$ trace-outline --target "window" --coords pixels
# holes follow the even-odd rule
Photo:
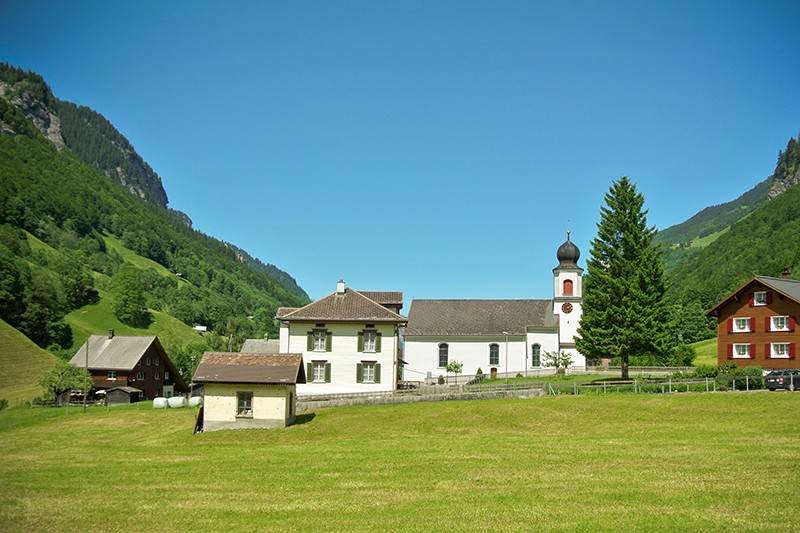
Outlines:
[[[356,383],[380,383],[380,367],[381,365],[373,361],[363,361],[357,364],[356,369]]]
[[[769,331],[790,331],[790,320],[788,316],[774,316],[770,318]]]
[[[499,365],[499,345],[495,344],[491,344],[489,347],[489,365]]]
[[[732,344],[732,358],[749,358],[752,356],[751,345],[749,344]]]
[[[146,376],[144,372],[139,372],[136,379],[140,381],[144,381],[146,379],[145,375]]]
[[[565,296],[569,296],[573,295],[573,281],[571,280],[564,280],[563,285],[562,294]]]
[[[250,391],[246,392],[236,392],[237,400],[237,417],[252,417],[252,408],[253,392]]]
[[[307,351],[331,351],[331,343],[332,333],[324,329],[315,329],[307,333]]]
[[[771,343],[766,346],[767,352],[769,358],[783,358],[788,359],[794,357],[794,346],[789,343]]]
[[[155,371],[154,375],[154,379],[157,380],[161,379],[160,378],[160,374],[159,371]]]
[[[541,346],[538,344],[533,344],[531,347],[531,367],[537,367],[541,366]]]
[[[381,333],[375,330],[374,324],[366,324],[366,328],[358,333],[358,352],[365,352],[376,353],[381,351]]]
[[[767,291],[756,291],[753,295],[752,305],[757,306],[768,305]]]
[[[375,383],[375,363],[362,363],[362,382],[367,383]]]
[[[313,377],[312,382],[325,382],[325,362],[319,362],[317,363],[313,363]]]
[[[749,317],[743,318],[734,318],[733,323],[733,332],[750,332],[751,330],[750,326],[751,322]]]
[[[314,351],[324,351],[325,349],[326,331],[322,330],[314,330]]]
[[[164,378],[165,380],[169,380],[169,373],[170,372],[166,371],[164,373]]]
[[[110,370],[107,373],[107,378],[110,380],[116,380],[116,371]]]
[[[442,368],[446,367],[448,363],[448,355],[449,349],[448,344],[444,343],[439,345],[438,366]]]
[[[155,359],[155,366],[159,366],[160,364],[160,359],[161,358],[157,357]]]
[[[307,381],[315,383],[329,383],[331,380],[331,364],[326,361],[313,361],[308,363],[307,362],[306,373]]]
[[[154,395],[157,397],[161,395],[160,393],[160,389],[157,388],[156,390],[155,388]]]
[[[152,361],[152,358],[148,357],[147,360],[147,366],[150,366]]]

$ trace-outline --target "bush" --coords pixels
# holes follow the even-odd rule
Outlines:
[[[697,378],[715,378],[719,373],[719,368],[715,366],[709,365],[698,365],[693,372],[692,377]]]
[[[445,383],[445,381],[444,376],[440,375],[439,376],[437,382],[440,385],[444,385]]]
[[[0,412],[8,407],[8,400],[4,398],[0,399]]]
[[[747,366],[749,367],[735,368],[731,369],[728,374],[729,379],[727,381],[736,381],[736,390],[747,387],[750,389],[759,389],[764,388],[764,384],[763,371],[761,367],[753,366]]]
[[[481,368],[479,367],[476,372],[476,376],[482,376],[483,374],[483,372]]]

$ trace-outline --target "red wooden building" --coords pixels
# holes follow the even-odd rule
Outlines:
[[[756,276],[728,296],[705,314],[716,318],[718,322],[718,363],[733,362],[738,366],[759,366],[765,369],[800,368],[796,355],[800,338],[796,323],[800,310],[800,281],[790,279],[788,270],[784,270],[781,278]]]

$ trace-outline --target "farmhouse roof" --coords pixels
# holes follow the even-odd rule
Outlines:
[[[242,353],[279,354],[279,339],[246,339],[240,351]]]
[[[409,310],[409,321],[404,333],[405,337],[414,336],[501,336],[507,332],[511,335],[523,335],[530,329],[556,329],[559,321],[553,312],[553,300],[418,300],[414,299]]]
[[[301,354],[261,354],[218,352],[205,352],[192,380],[197,383],[238,383],[288,385],[306,382]]]
[[[87,344],[88,346],[88,370],[106,370],[131,371],[151,347],[154,349],[174,378],[176,386],[180,389],[186,389],[186,384],[170,359],[156,336],[128,336],[114,335],[113,331],[107,335],[91,335],[71,359],[70,363],[76,367],[85,368],[87,364]]]
[[[381,302],[370,298],[367,294],[376,295],[381,301],[392,300],[402,299],[401,293],[391,292],[368,292],[364,293],[350,288],[346,288],[341,292],[336,292],[313,302],[301,308],[279,308],[276,316],[277,320],[288,321],[347,322],[375,322],[403,324],[407,322],[406,318],[386,308]],[[396,305],[396,301],[391,303]]]
[[[759,283],[765,287],[770,289],[781,295],[794,301],[800,304],[800,281],[784,278],[780,278],[764,276],[755,276],[732,292],[712,308],[706,312],[706,316],[711,316],[716,314],[720,308],[727,304],[733,299],[740,297],[742,293],[755,283]]]

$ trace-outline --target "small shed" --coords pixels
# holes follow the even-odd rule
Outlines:
[[[127,404],[140,401],[138,400],[142,392],[141,390],[130,386],[120,386],[118,387],[114,387],[106,390],[106,404],[110,406]]]
[[[204,385],[205,391],[202,425],[203,432],[227,429],[256,429],[285,427],[294,423],[296,416],[296,385],[306,381],[301,354],[258,354],[215,352],[206,352],[193,377],[193,381]]]

